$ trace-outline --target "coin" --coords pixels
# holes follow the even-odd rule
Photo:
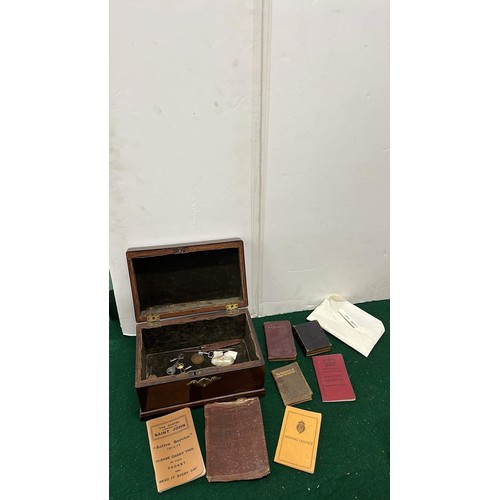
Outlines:
[[[196,353],[191,356],[191,362],[197,365],[201,364],[204,360],[204,356],[202,354]]]

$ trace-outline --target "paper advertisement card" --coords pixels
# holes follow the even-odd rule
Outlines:
[[[162,417],[152,419],[146,422],[158,493],[193,480],[203,476],[206,472],[190,409],[186,408]]]

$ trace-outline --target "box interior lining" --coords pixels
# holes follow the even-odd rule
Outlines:
[[[243,293],[241,272],[238,247],[218,249],[147,257],[136,257],[132,260],[137,290],[137,294],[141,315],[171,311],[181,311],[207,306],[237,302],[243,300]]]
[[[255,346],[245,314],[242,313],[234,316],[227,316],[174,324],[168,324],[142,330],[142,348],[141,379],[146,380],[152,377],[161,377],[168,376],[167,369],[175,363],[171,361],[181,353],[185,354],[183,362],[185,367],[192,366],[191,371],[215,366],[205,354],[203,364],[195,365],[190,361],[190,357],[196,353],[202,345],[225,341],[232,339],[238,339],[242,342],[230,348],[238,353],[234,365],[258,359]],[[176,374],[182,373],[178,370]]]

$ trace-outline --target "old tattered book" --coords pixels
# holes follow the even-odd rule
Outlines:
[[[297,355],[290,321],[283,320],[281,321],[264,322],[263,324],[267,350],[268,360],[271,361],[276,361],[295,360]]]
[[[291,467],[309,473],[314,474],[321,422],[321,413],[309,411],[287,406],[285,412],[281,429],[274,461],[283,465]]]
[[[285,406],[292,405],[311,400],[312,398],[312,391],[305,378],[297,362],[295,362],[276,369],[271,371]]]
[[[206,471],[190,409],[186,408],[162,417],[152,419],[146,422],[158,493],[188,482],[203,476]]]
[[[207,478],[209,482],[225,482],[243,480],[258,479],[269,474],[270,470],[259,398],[255,397],[229,402],[207,404],[204,409],[205,415],[205,427]]]

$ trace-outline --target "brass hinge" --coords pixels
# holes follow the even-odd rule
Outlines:
[[[160,321],[160,314],[150,314],[146,316],[148,326],[153,326]]]
[[[228,313],[235,314],[238,312],[238,304],[236,303],[229,303],[231,304],[226,304],[226,310]]]

